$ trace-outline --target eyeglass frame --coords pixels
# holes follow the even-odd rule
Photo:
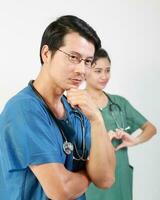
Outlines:
[[[58,48],[57,49],[57,50],[65,54],[66,56],[67,54],[68,59],[71,63],[78,64],[82,62],[83,60],[85,65],[85,66],[89,68],[94,68],[92,66],[94,63],[94,57],[92,60],[88,58],[85,59],[81,57],[81,56],[80,54],[78,58],[78,55],[74,55],[75,54],[68,53]],[[71,60],[73,59],[72,56],[73,56],[77,59],[75,60]],[[90,64],[85,63],[88,61],[90,61]]]

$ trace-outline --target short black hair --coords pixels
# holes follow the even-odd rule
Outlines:
[[[101,46],[101,41],[96,32],[91,26],[81,19],[75,16],[71,15],[60,16],[56,21],[54,21],[50,24],[48,26],[44,32],[42,37],[40,49],[40,56],[41,64],[43,64],[43,61],[41,56],[41,52],[42,48],[44,45],[48,45],[49,48],[52,52],[54,54],[56,50],[62,46],[63,46],[64,42],[64,38],[66,34],[74,32],[80,33],[78,34],[94,44],[95,48],[95,53]]]
[[[100,48],[96,51],[95,55],[94,60],[95,63],[98,59],[103,58],[107,58],[110,64],[111,64],[111,60],[108,53],[105,49],[101,48]]]

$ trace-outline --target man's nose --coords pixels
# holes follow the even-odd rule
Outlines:
[[[76,73],[83,74],[87,73],[86,72],[86,67],[85,62],[86,61],[82,60],[81,61],[78,65],[77,63],[76,70],[75,69]]]

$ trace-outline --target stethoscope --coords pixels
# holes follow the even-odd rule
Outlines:
[[[85,129],[83,117],[82,113],[80,112],[78,108],[76,109],[71,108],[70,115],[74,115],[72,116],[75,117],[79,119],[81,125],[82,139],[82,153],[79,153],[77,146],[75,143],[75,141],[71,142],[68,142],[66,137],[62,129],[61,130],[62,135],[64,139],[63,148],[64,152],[69,155],[70,154],[75,150],[74,154],[73,155],[73,159],[78,160],[86,161],[87,159],[86,157],[85,159],[86,149],[85,133]]]
[[[118,130],[126,131],[130,129],[130,127],[129,126],[125,127],[125,124],[122,110],[121,108],[117,103],[113,102],[113,101],[108,94],[105,93],[105,94],[107,97],[109,101],[109,110],[114,121],[116,125]]]
[[[76,109],[71,108],[70,115],[72,115],[73,113],[74,117],[75,117],[79,119],[81,125],[82,137],[82,153],[79,153],[76,143],[75,143],[73,135],[75,135],[75,133],[74,129],[70,126],[67,125],[69,124],[64,121],[66,120],[58,120],[55,116],[53,112],[52,112],[42,96],[41,95],[36,89],[33,85],[33,81],[32,79],[29,83],[29,84],[36,95],[38,97],[42,100],[46,107],[49,112],[53,118],[57,125],[60,131],[64,141],[63,144],[63,150],[67,156],[73,154],[73,159],[77,160],[86,161],[87,159],[86,154],[87,149],[86,148],[85,133],[85,129],[83,117],[82,113],[80,112],[78,108]],[[67,135],[65,133],[66,126],[69,128],[71,132]],[[71,133],[72,131],[72,134],[70,134]]]

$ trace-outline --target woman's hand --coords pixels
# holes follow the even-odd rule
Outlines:
[[[111,142],[115,137],[116,139],[116,132],[112,131],[111,129],[108,133],[110,140]]]
[[[114,149],[117,151],[125,147],[130,147],[135,145],[138,144],[138,138],[135,137],[122,130],[117,129],[116,133],[115,131],[114,134],[114,138],[117,139],[121,139],[122,141],[123,142]]]

